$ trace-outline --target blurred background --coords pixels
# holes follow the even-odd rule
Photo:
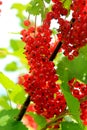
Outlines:
[[[2,72],[12,80],[15,82],[17,82],[17,77],[18,79],[19,74],[23,72],[23,73],[26,72],[26,69],[23,68],[23,64],[21,64],[20,60],[23,60],[20,57],[16,56],[15,51],[18,51],[19,47],[20,46],[24,44],[20,42],[21,35],[20,37],[20,31],[22,30],[22,26],[20,22],[20,19],[22,18],[21,22],[22,21],[23,21],[25,17],[21,15],[21,11],[24,11],[22,10],[19,12],[19,10],[15,9],[15,4],[19,3],[24,5],[30,1],[28,0],[9,0],[5,1],[7,0],[2,0],[2,4],[3,3],[0,7],[1,11],[2,10],[0,14],[0,72]],[[5,91],[1,84],[0,87],[0,95],[5,94]],[[25,13],[26,18],[27,18],[27,14],[24,12],[22,13]],[[19,17],[17,17],[17,14],[19,13]],[[20,5],[18,8],[22,8]]]

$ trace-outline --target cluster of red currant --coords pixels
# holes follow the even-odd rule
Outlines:
[[[24,80],[23,84],[25,88],[26,91],[30,94],[31,100],[32,101],[35,103],[35,108],[37,112],[38,113],[43,115],[48,118],[53,117],[53,115],[57,115],[63,111],[65,109],[66,105],[64,97],[60,91],[60,88],[58,84],[56,84],[57,79],[58,81],[58,76],[56,75],[56,71],[55,71],[53,62],[51,61],[49,61],[50,53],[50,44],[49,44],[51,39],[50,37],[51,33],[49,29],[49,27],[46,31],[45,25],[38,28],[37,28],[36,32],[36,36],[34,36],[35,30],[34,28],[29,28],[28,30],[22,31],[23,36],[22,40],[26,42],[25,51],[26,49],[25,53],[28,60],[28,62],[30,66],[30,71],[26,78],[26,76],[24,76]]]
[[[47,15],[45,20],[43,21],[43,25],[39,27],[35,28],[34,27],[30,27],[26,30],[22,30],[21,33],[23,37],[22,36],[22,40],[26,43],[25,50],[25,52],[24,52],[28,60],[28,64],[30,65],[30,70],[28,75],[26,79],[24,75],[24,80],[23,84],[25,88],[26,91],[30,94],[31,100],[32,101],[35,103],[35,108],[37,113],[44,115],[46,118],[50,118],[54,116],[54,115],[58,115],[65,110],[66,106],[66,103],[63,95],[60,89],[60,87],[56,82],[58,79],[58,75],[57,77],[53,62],[49,60],[51,55],[50,46],[52,32],[50,29],[51,20],[56,17],[57,17],[60,17],[59,13],[58,16],[56,12],[49,12]],[[63,8],[61,2],[57,2],[55,3],[59,5],[62,14],[66,14],[66,9]],[[30,22],[26,21],[24,21],[24,24],[28,26],[29,26]],[[54,6],[53,4],[53,8],[55,9]]]
[[[75,78],[73,78],[73,79],[69,81],[69,84],[72,95],[78,99],[80,102],[83,98],[84,100],[87,96],[87,84],[85,84],[79,81]],[[81,116],[80,116],[83,121],[84,125],[87,125],[87,100],[80,103],[81,112]]]
[[[78,54],[79,48],[80,48],[85,45],[86,45],[87,41],[87,0],[81,0],[79,3],[79,0],[75,0],[75,1],[73,0],[73,2],[71,6],[72,14],[72,18],[70,22],[66,21],[67,20],[62,20],[60,26],[61,24],[60,31],[61,29],[61,34],[63,34],[62,36],[62,40],[64,44],[63,45],[64,53],[67,57],[68,55],[68,58],[72,60],[75,57],[73,56],[78,56]]]
[[[69,81],[70,90],[74,97],[75,97],[80,100],[81,99],[85,97],[86,95],[87,97],[87,84],[85,84],[81,82],[80,82],[75,78],[73,78],[73,79]]]

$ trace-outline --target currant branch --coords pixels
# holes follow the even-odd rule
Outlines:
[[[87,101],[87,96],[83,97],[85,98],[80,99],[80,103],[85,102],[83,101]]]
[[[64,117],[65,115],[69,114],[68,110],[66,110],[59,115],[59,116],[47,123],[45,127],[40,130],[45,130],[51,125],[55,123],[60,119]]]
[[[67,115],[70,115],[68,108],[67,110],[63,111],[65,112],[60,113],[60,115],[49,122],[47,123],[45,127],[40,130],[45,130],[51,125],[55,123],[60,119]],[[80,104],[85,101],[87,100],[87,96],[85,96],[85,97],[79,100]]]
[[[61,40],[57,45],[54,51],[50,57],[49,60],[52,61],[53,61],[53,60],[60,49],[62,45],[62,44]]]
[[[30,96],[28,96],[25,101],[16,119],[17,121],[21,121],[26,111],[28,106],[30,103]],[[61,48],[62,42],[59,42],[56,47],[54,51],[50,57],[49,60],[52,61],[53,61],[53,60],[56,56],[56,55],[60,49]]]
[[[21,120],[23,117],[30,102],[30,97],[29,94],[25,101],[18,115],[16,119],[17,121],[21,121]]]

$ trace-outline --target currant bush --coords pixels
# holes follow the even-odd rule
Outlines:
[[[28,63],[30,67],[29,73],[23,76],[22,79],[22,83],[20,78],[20,81],[22,85],[23,85],[25,90],[30,96],[30,100],[34,102],[34,107],[37,113],[42,115],[46,117],[47,119],[60,115],[60,113],[64,112],[67,108],[66,102],[63,93],[62,95],[62,91],[60,88],[60,84],[57,83],[58,78],[59,78],[57,74],[56,73],[55,67],[53,61],[50,60],[51,55],[54,53],[53,51],[56,45],[60,43],[57,43],[58,42],[62,42],[61,48],[64,55],[68,57],[69,60],[73,60],[73,58],[79,54],[79,49],[87,44],[87,2],[86,0],[79,2],[79,0],[72,0],[72,5],[71,3],[70,9],[72,12],[72,18],[69,20],[65,19],[68,14],[68,10],[64,8],[63,3],[59,0],[52,0],[53,5],[52,6],[52,10],[46,14],[46,16],[41,26],[35,27],[37,26],[31,26],[31,24],[29,20],[24,20],[24,25],[27,26],[27,29],[23,29],[21,32],[22,37],[22,41],[25,42],[25,50],[24,54],[25,54],[28,61]],[[74,79],[70,80],[69,83],[70,89],[73,96],[76,97],[79,101],[87,95],[87,85],[78,81],[78,80],[74,78]],[[52,36],[51,23],[54,19],[58,21],[59,28],[57,29],[58,33],[56,34],[57,42],[56,42],[54,40],[53,44],[54,46],[51,45],[52,41]],[[81,110],[82,110],[82,106],[84,106],[84,101],[81,105]],[[82,111],[81,120],[83,115],[83,111]]]

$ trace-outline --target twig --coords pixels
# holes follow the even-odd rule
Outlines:
[[[45,127],[40,130],[45,130],[51,125],[54,123],[57,123],[55,122],[62,118],[66,115],[68,114],[68,110],[65,110],[64,112],[59,115],[59,116],[47,123]]]
[[[50,61],[54,61],[53,60],[56,56],[61,47],[62,43],[61,40],[57,45],[57,46],[52,54],[49,59]]]
[[[30,97],[29,94],[23,105],[16,119],[17,121],[21,121],[21,120],[23,117],[30,102]]]
[[[87,96],[83,97],[81,100],[80,98],[80,103],[81,103],[87,100]]]

